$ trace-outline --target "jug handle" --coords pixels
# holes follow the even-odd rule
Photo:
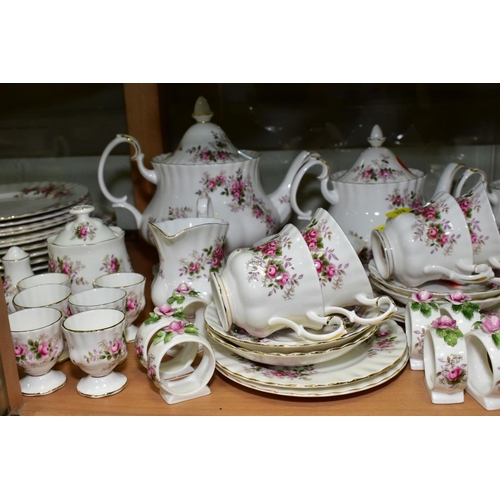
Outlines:
[[[312,152],[305,158],[304,162],[293,179],[291,184],[290,195],[290,203],[293,210],[300,220],[310,220],[312,216],[312,210],[305,212],[300,209],[297,203],[297,190],[302,179],[307,170],[313,166],[318,165],[322,165],[322,170],[320,174],[317,178],[321,183],[321,191],[324,197],[327,192],[328,194],[328,189],[327,184],[329,180],[329,167],[325,160],[317,153]]]
[[[114,147],[121,143],[128,143],[134,146],[135,152],[131,159],[137,161],[140,172],[145,178],[155,184],[157,183],[156,173],[152,170],[145,168],[143,162],[144,155],[137,140],[131,136],[124,134],[118,134],[114,140],[109,143],[103,152],[100,159],[98,169],[98,182],[103,195],[111,202],[113,207],[119,207],[129,210],[134,216],[137,226],[140,227],[142,218],[142,214],[138,211],[136,207],[127,202],[127,195],[120,198],[113,196],[106,187],[103,174],[105,163],[110,153]]]
[[[499,200],[497,194],[493,192],[488,191],[487,175],[483,170],[471,168],[464,172],[457,185],[454,192],[454,197],[457,198],[461,196],[463,187],[467,179],[473,175],[476,174],[480,175],[482,178],[479,182],[483,183],[489,201],[492,206],[497,205]]]

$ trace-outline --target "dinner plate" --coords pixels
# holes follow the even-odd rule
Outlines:
[[[343,356],[323,363],[290,367],[267,365],[249,360],[233,353],[228,349],[209,339],[215,353],[217,366],[239,378],[249,382],[271,387],[308,388],[331,387],[363,380],[378,374],[397,364],[405,355],[407,348],[406,334],[400,326],[393,320],[387,320],[381,324],[373,336]]]
[[[389,381],[397,376],[406,366],[408,359],[408,348],[401,359],[392,366],[371,377],[351,383],[329,387],[304,388],[299,389],[288,387],[276,387],[265,385],[239,378],[233,373],[224,369],[220,365],[216,365],[217,371],[236,383],[254,390],[266,393],[282,396],[310,398],[331,397],[354,394],[377,387]]]
[[[206,331],[210,339],[236,354],[242,357],[262,364],[280,366],[303,366],[318,363],[326,362],[339,357],[343,356],[376,333],[377,327],[373,327],[367,331],[361,336],[352,341],[340,346],[317,351],[290,353],[263,352],[250,350],[227,342],[208,326]]]
[[[425,283],[420,288],[412,287],[408,287],[396,280],[384,280],[378,271],[373,260],[371,260],[368,265],[369,277],[371,281],[377,285],[379,289],[392,296],[391,293],[397,293],[401,302],[405,297],[407,302],[410,299],[413,293],[421,290],[425,290],[433,293],[436,298],[444,298],[450,293],[459,290],[466,294],[471,296],[471,300],[479,300],[494,297],[500,295],[500,287],[491,284],[487,282],[479,283],[457,284],[447,281],[432,281]]]
[[[328,349],[340,346],[351,341],[367,332],[374,325],[360,325],[344,321],[347,332],[338,338],[322,341],[304,339],[291,329],[286,328],[277,331],[265,338],[257,338],[250,335],[244,330],[234,325],[227,332],[223,328],[213,302],[205,310],[205,324],[226,341],[247,349],[273,353],[279,352],[288,353],[307,352]],[[362,306],[355,308],[357,313],[365,317],[379,316],[380,312],[377,308]],[[316,334],[329,333],[338,327],[332,326],[317,330],[306,328],[306,330]]]
[[[88,194],[88,189],[84,186],[78,184],[61,182],[30,182],[28,183],[20,183],[0,185],[0,221],[10,221],[53,211],[74,205],[82,201]]]
[[[27,234],[46,229],[53,226],[68,222],[75,219],[77,217],[73,214],[69,214],[66,210],[66,213],[60,216],[39,221],[32,222],[25,224],[21,224],[7,228],[0,228],[0,238],[5,238],[14,237],[21,234]]]
[[[21,234],[14,237],[6,238],[0,238],[0,248],[7,249],[12,246],[19,246],[24,245],[42,240],[46,241],[48,237],[58,233],[64,228],[66,223],[64,222],[60,224],[54,225],[49,228],[32,233],[25,234]]]

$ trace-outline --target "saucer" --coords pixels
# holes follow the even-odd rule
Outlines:
[[[332,397],[353,394],[379,386],[397,376],[406,366],[408,359],[408,350],[406,349],[405,353],[401,359],[394,365],[378,374],[366,379],[346,384],[329,387],[325,387],[296,389],[287,387],[274,387],[249,381],[238,377],[234,373],[227,371],[220,366],[216,366],[217,370],[229,379],[240,385],[262,392],[281,396],[300,397],[306,398],[311,397]]]
[[[410,300],[413,293],[418,291],[425,290],[432,293],[436,299],[445,299],[446,295],[458,290],[470,296],[473,301],[496,297],[500,295],[500,287],[497,287],[488,282],[461,284],[457,284],[447,281],[430,281],[424,284],[420,287],[408,287],[395,279],[387,280],[383,279],[377,269],[373,260],[371,260],[368,265],[369,278],[380,290],[392,296],[397,300],[403,303],[407,303]]]
[[[242,329],[234,325],[226,332],[223,327],[213,303],[207,306],[205,313],[205,320],[207,327],[228,342],[249,350],[271,353],[290,353],[318,351],[341,346],[361,336],[375,325],[364,325],[354,324],[344,321],[347,332],[338,338],[322,341],[315,341],[302,338],[293,330],[286,328],[277,331],[265,338],[257,338],[250,335]],[[366,317],[377,316],[380,312],[375,308],[363,306],[358,308],[357,313]],[[338,327],[333,326],[317,330],[305,329],[316,334],[329,333]]]
[[[261,352],[247,349],[227,342],[209,327],[207,330],[207,334],[211,341],[213,341],[237,355],[255,362],[268,365],[285,366],[302,366],[325,362],[343,356],[360,344],[368,339],[375,334],[377,327],[372,327],[364,334],[352,341],[340,346],[318,351],[290,353],[283,353]]]
[[[379,326],[375,335],[343,356],[337,358],[327,362],[302,366],[289,367],[266,365],[243,358],[233,353],[228,349],[209,339],[216,356],[217,367],[239,379],[273,388],[280,387],[299,389],[307,389],[337,386],[367,379],[383,372],[395,365],[407,354],[407,344],[406,335],[402,328],[393,320],[388,320]]]

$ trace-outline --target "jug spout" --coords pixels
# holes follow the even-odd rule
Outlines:
[[[123,208],[130,211],[134,217],[138,228],[141,228],[142,218],[141,212],[134,206],[127,201],[127,195],[119,198],[112,195],[107,188],[104,179],[104,168],[107,158],[114,147],[121,143],[128,143],[134,147],[135,152],[131,159],[136,161],[140,172],[143,177],[152,183],[156,185],[158,181],[156,171],[144,167],[144,155],[141,150],[139,142],[132,136],[124,134],[119,134],[114,140],[109,143],[103,152],[100,159],[98,169],[98,182],[103,195],[111,202],[113,207]]]
[[[293,208],[300,218],[310,219],[311,213],[305,213],[298,208],[297,199],[296,201],[298,187],[305,173],[312,167],[316,165],[321,165],[322,170],[317,179],[321,181],[323,191],[323,183],[325,187],[329,177],[329,167],[320,155],[316,152],[302,151],[294,160],[281,184],[274,192],[269,195],[269,199],[278,214],[280,226],[285,224],[291,216]]]

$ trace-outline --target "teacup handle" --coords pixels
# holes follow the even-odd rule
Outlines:
[[[353,311],[341,307],[333,306],[325,308],[325,313],[329,315],[334,314],[340,314],[346,316],[351,322],[363,325],[371,325],[378,324],[393,316],[397,309],[397,307],[393,300],[388,296],[383,296],[372,298],[367,297],[366,295],[360,293],[355,296],[355,299],[362,305],[374,306],[380,309],[382,308],[379,306],[388,306],[386,310],[381,315],[369,318],[364,318],[359,316]]]
[[[455,188],[453,195],[456,199],[462,195],[462,191],[466,181],[472,176],[477,175],[481,177],[477,184],[482,183],[486,186],[487,182],[487,177],[485,172],[479,169],[469,168],[462,174]]]
[[[288,319],[289,318],[275,317],[269,319],[268,323],[270,326],[278,324],[291,329],[297,333],[301,337],[308,340],[321,341],[331,340],[341,336],[347,332],[343,320],[339,317],[336,316],[324,317],[319,316],[314,313],[310,312],[306,314],[309,319],[323,326],[329,326],[337,324],[338,326],[335,330],[327,334],[314,334],[308,331],[302,326]]]
[[[469,272],[469,274],[462,274],[444,267],[445,266],[432,265],[426,266],[423,270],[424,274],[434,274],[436,273],[441,274],[442,278],[461,284],[482,282],[490,280],[495,276],[493,270],[488,264],[479,264],[479,265],[459,263],[456,266],[462,268],[465,272]]]
[[[208,195],[200,196],[197,200],[197,218],[211,218],[214,216],[213,205],[211,199]]]

